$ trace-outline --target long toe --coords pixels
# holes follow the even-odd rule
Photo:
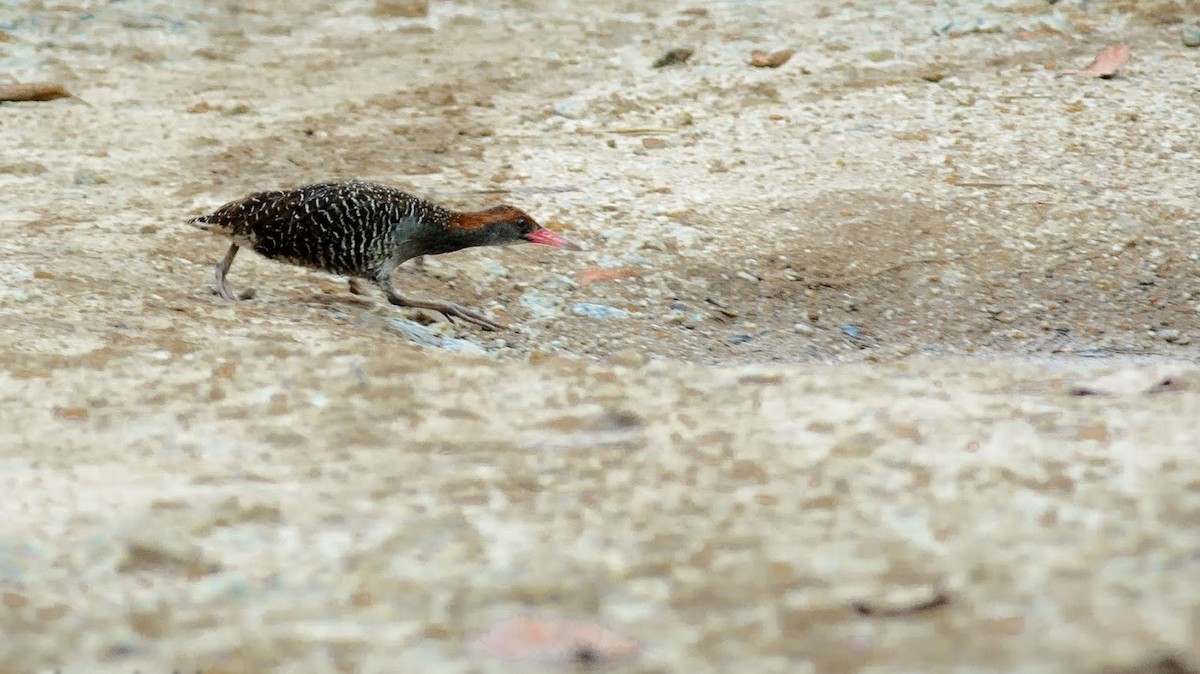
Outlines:
[[[233,302],[238,302],[239,298],[227,284],[222,284],[217,287],[218,294],[225,300]]]
[[[495,331],[504,331],[508,329],[506,325],[492,320],[472,311],[453,305],[443,312],[448,318],[455,317],[488,330]]]

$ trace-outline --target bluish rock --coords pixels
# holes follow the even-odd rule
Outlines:
[[[420,324],[410,320],[399,318],[388,318],[387,321],[394,330],[409,340],[425,346],[463,353],[478,354],[487,353],[482,347],[468,340],[440,336]]]
[[[587,303],[579,303],[574,305],[572,312],[576,315],[585,317],[605,319],[616,318],[628,318],[632,315],[626,310],[601,304]]]

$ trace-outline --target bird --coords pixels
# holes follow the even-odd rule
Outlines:
[[[240,248],[246,247],[271,260],[349,277],[349,290],[356,295],[369,295],[371,283],[383,291],[390,305],[428,309],[492,331],[506,330],[507,326],[449,302],[405,297],[397,292],[391,281],[392,273],[406,260],[421,256],[444,254],[471,247],[502,245],[525,242],[567,250],[582,250],[581,246],[540,225],[523,210],[507,204],[476,211],[455,211],[396,188],[374,182],[353,179],[309,184],[289,189],[255,192],[219,207],[213,212],[188,219],[190,225],[233,240],[226,254],[215,268],[217,291],[224,300],[239,301],[225,277]]]

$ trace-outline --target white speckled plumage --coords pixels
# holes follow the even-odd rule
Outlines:
[[[229,300],[237,300],[225,277],[240,247],[248,247],[269,259],[351,277],[351,290],[359,294],[367,292],[360,279],[379,285],[393,305],[431,309],[491,329],[503,329],[501,324],[449,303],[409,299],[397,294],[391,284],[391,273],[405,261],[417,256],[442,254],[470,247],[526,241],[577,250],[575,245],[540,227],[529,215],[511,206],[499,206],[476,212],[455,212],[403,191],[377,183],[354,180],[305,185],[294,189],[258,192],[229,203],[211,213],[188,220],[195,226],[232,239],[231,248],[216,270],[218,294]]]

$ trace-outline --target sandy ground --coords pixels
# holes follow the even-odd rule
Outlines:
[[[641,655],[614,665],[629,672],[1098,672],[1175,657],[1136,671],[1180,671],[1200,657],[1200,272],[1197,51],[1180,43],[1196,9],[1184,1],[955,2],[432,0],[426,12],[409,0],[72,3],[0,0],[0,81],[60,81],[79,99],[0,104],[0,505],[0,672],[247,672],[548,671],[567,665],[495,659],[467,647],[476,632],[519,611],[588,618],[639,641]],[[253,299],[234,305],[215,296],[211,270],[225,246],[182,220],[249,192],[341,177],[382,180],[463,209],[510,201],[587,247],[583,254],[528,247],[467,251],[406,266],[395,278],[402,291],[476,306],[521,330],[491,334],[349,295],[342,280],[242,255],[229,279]],[[1133,45],[1133,60],[1117,79],[1056,77],[1117,42]],[[948,604],[916,615],[860,616],[855,601],[901,606],[941,590]],[[752,49],[796,50],[779,69],[748,67]],[[684,65],[650,66],[676,46],[694,50]]]

